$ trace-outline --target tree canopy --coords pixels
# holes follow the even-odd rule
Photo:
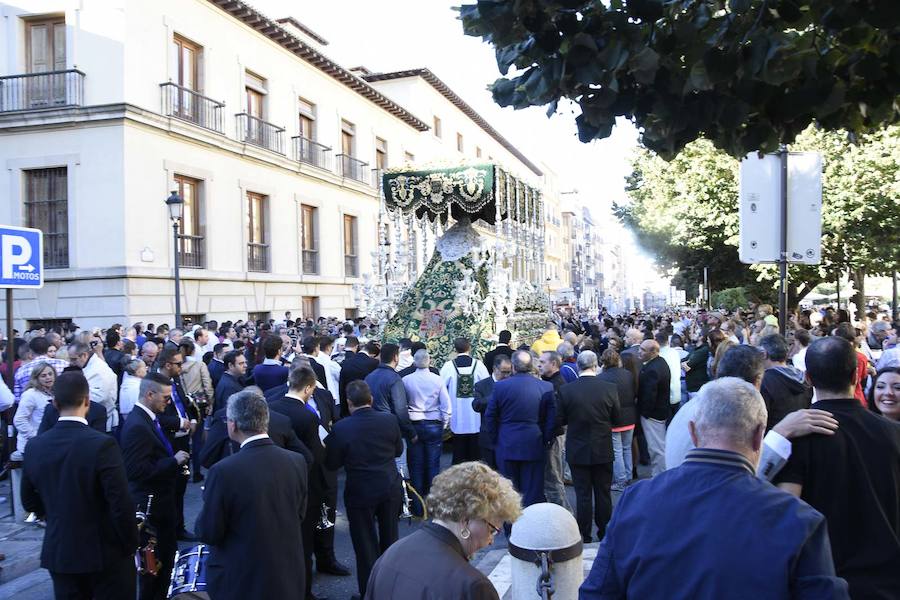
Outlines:
[[[615,215],[635,232],[640,243],[655,255],[660,267],[677,270],[674,284],[691,292],[702,279],[702,267],[708,267],[714,289],[744,286],[754,298],[771,299],[778,271],[771,265],[744,266],[738,259],[739,228],[738,215],[739,163],[703,139],[688,144],[682,153],[668,163],[645,149],[638,149],[632,160],[632,171],[627,184],[628,202],[614,206]],[[896,242],[900,224],[900,125],[859,137],[856,143],[849,142],[845,131],[827,132],[811,127],[799,135],[790,150],[819,151],[823,157],[822,264],[814,266],[791,265],[789,288],[792,302],[796,302],[820,282],[834,280],[836,273],[850,271],[860,291],[863,274],[887,275],[900,265],[900,247]]]
[[[826,130],[844,129],[858,133],[872,131],[900,120],[900,0],[478,0],[459,9],[465,33],[485,39],[494,46],[501,77],[491,85],[494,99],[499,105],[517,108],[548,105],[548,116],[556,111],[559,100],[567,97],[581,108],[575,122],[582,142],[608,137],[618,116],[630,118],[641,131],[642,144],[668,160],[701,136],[732,156],[741,157],[752,151],[770,152],[791,141],[814,121]]]

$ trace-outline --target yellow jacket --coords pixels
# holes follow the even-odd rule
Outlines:
[[[545,331],[541,338],[535,341],[531,348],[535,352],[539,354],[548,351],[557,351],[558,347],[563,341],[557,330],[553,329]]]

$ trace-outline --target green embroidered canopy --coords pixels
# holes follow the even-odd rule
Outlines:
[[[383,192],[386,206],[390,211],[399,210],[404,213],[413,213],[419,218],[447,220],[448,212],[455,221],[465,218],[493,224],[498,220],[508,219],[522,223],[537,222],[542,212],[540,193],[494,164],[473,164],[455,167],[424,170],[389,170],[383,176]]]

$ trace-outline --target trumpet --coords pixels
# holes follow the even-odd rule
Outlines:
[[[155,576],[159,573],[160,564],[156,556],[156,550],[157,542],[155,529],[149,522],[153,498],[152,493],[148,497],[146,511],[136,511],[136,518],[138,525],[138,529],[142,536],[146,533],[146,543],[141,545],[135,553],[135,566],[139,574],[147,574]]]
[[[324,531],[334,527],[334,523],[328,518],[327,507],[326,503],[322,502],[320,509],[320,518],[316,525],[316,529],[320,531]]]
[[[411,510],[411,499],[408,493],[408,487],[407,478],[404,476],[403,471],[398,464],[397,469],[400,474],[402,483],[403,502],[401,508],[400,518],[409,520],[410,522],[413,517]]]

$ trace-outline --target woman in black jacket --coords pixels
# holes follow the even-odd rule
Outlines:
[[[505,522],[513,522],[521,513],[521,499],[510,481],[480,462],[465,462],[451,467],[434,478],[426,504],[432,520],[413,533],[391,545],[375,564],[370,575],[365,595],[366,600],[426,599],[435,600],[500,600],[496,590],[486,576],[470,564],[469,560],[476,551],[490,544]]]
[[[610,490],[617,491],[622,491],[631,479],[632,471],[632,440],[637,419],[635,398],[637,387],[637,376],[634,369],[640,366],[631,354],[625,355],[624,359],[635,361],[629,368],[623,368],[622,360],[616,350],[608,349],[601,356],[600,360],[602,369],[597,378],[617,385],[620,409],[620,417],[617,423],[612,423],[612,431],[614,458],[613,469],[613,482]]]

